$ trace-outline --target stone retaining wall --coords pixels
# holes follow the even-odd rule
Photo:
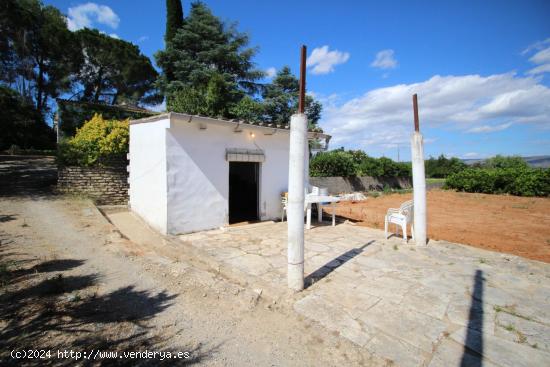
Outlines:
[[[332,194],[370,191],[374,190],[381,191],[386,185],[393,189],[407,189],[412,188],[412,182],[410,178],[386,177],[310,177],[309,181],[311,185],[328,188],[329,193]]]
[[[129,200],[128,193],[129,186],[128,182],[127,161],[121,161],[119,162],[110,162],[108,166],[94,167],[84,167],[70,166],[58,168],[58,180],[57,187],[59,191],[64,193],[81,194],[88,196],[94,200],[98,205],[127,205]]]

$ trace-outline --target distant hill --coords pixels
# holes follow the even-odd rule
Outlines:
[[[522,157],[529,165],[530,166],[536,168],[549,168],[550,166],[550,155],[545,155],[543,156],[538,156]],[[486,159],[463,159],[462,161],[468,165],[472,165],[476,163],[484,161]]]

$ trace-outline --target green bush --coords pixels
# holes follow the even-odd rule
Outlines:
[[[410,164],[397,162],[385,157],[377,158],[367,156],[357,165],[357,175],[360,176],[385,177],[411,177],[411,168]]]
[[[458,158],[455,157],[451,158],[447,158],[443,155],[441,155],[437,158],[431,157],[425,161],[425,167],[426,177],[431,178],[443,178],[447,177],[452,174],[459,172],[467,168],[467,165]]]
[[[336,150],[337,151],[325,152],[321,152],[313,157],[310,162],[310,176],[315,177],[345,177],[354,176],[356,172],[356,167],[350,154],[344,151]]]
[[[74,136],[77,129],[81,127],[84,122],[90,120],[97,114],[101,115],[106,119],[120,120],[131,119],[136,119],[154,116],[156,113],[144,110],[140,110],[129,107],[81,101],[78,102],[58,99],[57,101],[60,124],[60,128],[63,134],[68,137]]]
[[[105,120],[101,115],[95,114],[92,119],[84,123],[82,127],[78,129],[74,138],[70,138],[65,140],[60,143],[58,151],[58,163],[65,165],[92,166],[114,157],[124,156],[128,152],[129,138],[129,124],[128,120],[121,121],[117,120]]]
[[[526,163],[524,159],[518,156],[506,156],[496,155],[496,156],[488,159],[476,165],[482,168],[500,168],[504,169],[508,168],[519,169],[528,169],[529,167],[527,163]]]
[[[550,196],[550,169],[533,169],[526,167],[507,168],[468,168],[460,172],[450,175],[447,179],[444,188],[455,189],[459,191],[493,194],[510,194],[520,196]]]
[[[319,153],[310,160],[310,172],[311,176],[337,177],[362,176],[383,177],[411,177],[411,166],[407,163],[399,163],[385,157],[377,158],[370,157],[364,152],[360,150],[354,150],[344,151],[342,148],[328,152]]]

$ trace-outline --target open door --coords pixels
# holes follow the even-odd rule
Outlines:
[[[229,224],[250,221],[257,221],[259,217],[259,163],[255,162],[229,162]]]

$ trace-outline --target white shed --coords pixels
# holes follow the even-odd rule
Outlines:
[[[236,222],[275,219],[281,216],[280,194],[288,188],[289,131],[286,126],[219,119],[176,113],[165,113],[153,117],[130,121],[129,178],[130,209],[154,228],[165,234],[179,234],[217,228]],[[310,138],[329,139],[327,135],[309,132]]]

